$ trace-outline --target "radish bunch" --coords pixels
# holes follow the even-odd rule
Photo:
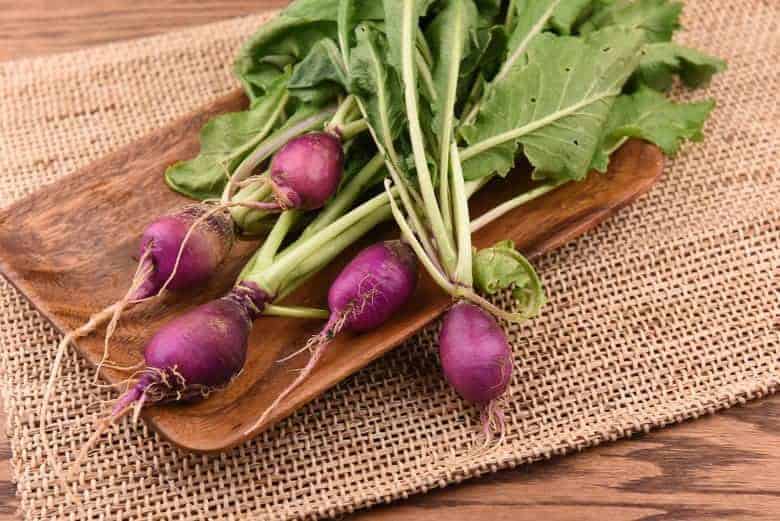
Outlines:
[[[59,348],[41,412],[43,419],[66,345],[109,320],[105,348],[124,308],[168,290],[183,290],[202,284],[220,267],[238,231],[252,235],[273,226],[226,295],[188,311],[158,330],[144,350],[144,366],[84,447],[74,469],[103,432],[120,417],[152,404],[200,399],[229,384],[244,368],[252,323],[262,315],[323,319],[324,327],[303,347],[312,353],[301,373],[267,408],[253,430],[315,369],[334,337],[343,331],[363,332],[380,327],[402,308],[415,291],[418,262],[453,302],[442,320],[438,346],[444,377],[464,399],[479,406],[486,440],[505,431],[502,402],[511,381],[514,358],[499,319],[517,322],[535,316],[545,301],[541,282],[533,267],[508,240],[475,252],[470,234],[511,210],[608,164],[610,154],[631,136],[654,141],[671,155],[685,139],[698,139],[712,103],[674,104],[652,88],[669,85],[677,73],[690,85],[704,83],[725,64],[698,52],[696,63],[681,58],[691,52],[669,41],[678,21],[671,14],[652,35],[641,22],[652,17],[646,2],[582,2],[577,7],[559,1],[500,2],[397,0],[319,2],[297,0],[283,13],[285,23],[265,25],[241,52],[235,70],[251,101],[248,110],[214,117],[201,131],[201,152],[196,158],[170,166],[165,179],[173,189],[203,202],[152,222],[141,237],[139,265],[124,297],[66,336]],[[381,222],[392,219],[400,227],[402,241],[387,241],[365,248],[338,276],[328,292],[328,311],[285,305],[286,297]],[[534,168],[535,187],[471,220],[467,200],[493,177],[507,175],[521,150]],[[507,291],[514,300],[513,312],[501,309],[482,296]],[[41,431],[51,464],[62,474],[46,440],[45,420]],[[669,2],[669,13],[680,11]]]

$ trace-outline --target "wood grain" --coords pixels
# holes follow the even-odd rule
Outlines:
[[[134,272],[138,239],[151,218],[191,203],[166,187],[162,174],[169,165],[197,154],[200,127],[213,115],[242,109],[249,101],[237,91],[115,152],[0,212],[0,271],[62,332],[74,330],[124,295]],[[321,326],[321,322],[268,317],[256,320],[249,339],[247,360],[241,373],[227,388],[195,404],[146,408],[144,415],[155,429],[180,447],[201,452],[225,450],[255,436],[409,338],[447,309],[452,300],[424,274],[410,303],[382,327],[366,334],[339,334],[308,379],[280,403],[264,424],[257,424],[259,416],[296,377],[294,370],[305,362],[303,355],[279,365],[276,361],[298,350]],[[614,154],[607,174],[592,173],[585,181],[566,185],[502,217],[474,234],[475,247],[482,248],[508,238],[530,257],[545,253],[584,233],[650,189],[663,173],[663,156],[657,147],[633,140]],[[252,243],[239,242],[218,274],[203,288],[194,289],[185,295],[165,295],[162,302],[152,302],[126,314],[114,340],[113,360],[122,366],[134,366],[141,362],[143,348],[155,331],[191,306],[220,296],[230,289],[252,250]],[[355,245],[286,300],[292,304],[326,307],[327,289],[339,270],[359,249],[377,240],[375,234]],[[528,189],[529,167],[490,183],[473,198],[473,216]],[[95,365],[104,352],[101,335],[91,335],[75,342],[77,349]],[[110,370],[102,375],[113,383],[125,381],[131,374]],[[386,226],[378,232],[389,238],[397,236],[395,226]]]
[[[0,0],[0,60],[5,60],[57,52],[63,52],[113,41],[118,41],[161,33],[188,26],[205,24],[228,18],[252,14],[285,6],[290,0],[94,0],[86,1],[64,0]]]
[[[500,473],[346,517],[356,521],[486,521],[534,521],[542,519],[550,521],[598,521],[717,519],[758,520],[780,518],[776,472],[780,458],[780,396],[629,440],[593,448],[579,454]],[[7,0],[0,3],[0,59],[21,58],[139,36],[203,22],[204,14],[212,20],[258,11],[288,3],[284,0],[209,1],[183,0],[104,0],[82,3],[75,21],[72,9],[80,3],[65,0]],[[9,462],[11,450],[4,432],[0,432],[0,521],[20,521]],[[739,462],[732,458],[733,451],[738,448]],[[142,15],[136,19],[136,9],[143,6]],[[5,416],[0,410],[0,424],[5,425]],[[681,484],[682,475],[691,480]]]

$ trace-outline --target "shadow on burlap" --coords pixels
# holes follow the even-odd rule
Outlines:
[[[440,379],[431,329],[348,380],[270,432],[227,453],[211,457],[184,453],[162,441],[144,425],[124,422],[97,449],[83,469],[83,512],[68,504],[44,460],[37,425],[37,413],[58,335],[6,282],[0,283],[3,395],[21,504],[27,519],[285,519],[332,516],[486,473],[579,449],[705,414],[774,392],[780,380],[777,277],[780,266],[780,106],[780,3],[756,0],[687,2],[682,41],[727,59],[731,67],[708,91],[677,92],[679,98],[715,97],[719,103],[703,144],[688,146],[667,168],[664,181],[645,197],[591,233],[538,261],[551,300],[541,318],[511,330],[517,369],[512,382],[505,447],[471,460],[457,460],[473,440],[478,414],[455,396]],[[229,68],[237,47],[265,17],[254,16],[181,32],[64,55],[0,64],[0,92],[4,101],[0,117],[0,204],[7,204],[235,88]],[[72,353],[67,358],[48,424],[62,459],[71,455],[88,437],[97,409],[89,405],[113,396],[90,385],[92,370]]]

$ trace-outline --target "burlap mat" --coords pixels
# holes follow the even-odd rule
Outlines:
[[[7,283],[0,284],[3,395],[22,509],[28,519],[284,519],[331,516],[453,483],[488,472],[571,451],[708,413],[774,392],[780,380],[780,341],[777,325],[777,275],[780,268],[780,106],[780,3],[763,0],[687,2],[683,40],[727,59],[730,66],[708,92],[695,92],[692,97],[715,96],[719,104],[703,145],[689,146],[667,169],[666,178],[653,192],[590,234],[539,261],[551,300],[541,318],[512,331],[517,367],[511,391],[508,440],[503,447],[474,460],[459,460],[474,436],[476,414],[441,381],[430,330],[347,381],[269,433],[230,452],[211,457],[184,453],[163,442],[144,425],[122,424],[88,461],[83,487],[86,513],[78,514],[64,499],[43,459],[36,418],[57,335]],[[0,204],[7,204],[236,87],[229,68],[237,47],[264,18],[256,16],[142,40],[52,57],[0,64],[0,176]],[[75,449],[88,437],[98,401],[113,396],[90,385],[92,371],[71,353],[57,392],[51,429],[62,453]]]

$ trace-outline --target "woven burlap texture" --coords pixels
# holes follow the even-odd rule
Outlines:
[[[491,471],[561,454],[705,414],[774,392],[780,380],[780,341],[777,328],[777,273],[780,268],[780,179],[778,175],[780,140],[780,9],[775,1],[688,1],[681,40],[727,59],[731,67],[706,92],[676,92],[682,98],[716,97],[718,104],[704,143],[689,146],[666,167],[665,178],[652,192],[586,236],[541,259],[538,264],[551,300],[540,319],[510,330],[517,369],[512,381],[505,446],[474,459],[459,459],[473,441],[478,415],[441,381],[432,330],[427,331],[332,390],[275,429],[234,450],[213,457],[185,453],[162,441],[143,424],[121,423],[84,466],[83,511],[66,502],[43,456],[36,417],[58,334],[5,282],[0,286],[3,397],[21,507],[27,519],[287,519],[327,517],[453,483]],[[57,56],[0,64],[0,176],[0,204],[6,205],[235,88],[229,67],[238,46],[266,17],[253,16],[157,37]],[[99,402],[114,395],[91,386],[92,371],[71,351],[58,386],[49,424],[60,454],[77,449],[90,433]]]

